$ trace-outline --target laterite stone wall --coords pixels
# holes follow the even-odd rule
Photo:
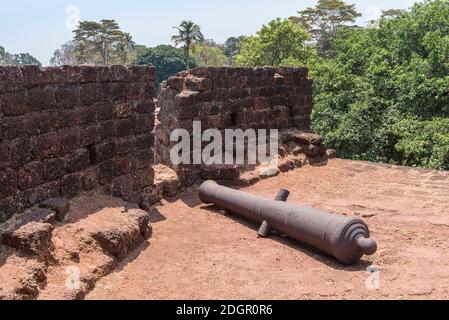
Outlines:
[[[146,191],[153,183],[154,136],[152,132],[154,128],[155,69],[145,67],[130,67],[116,66],[92,67],[84,66],[41,68],[33,66],[15,67],[0,67],[0,222],[7,220],[10,216],[51,197],[73,197],[84,191],[100,190],[133,202],[143,201],[146,196]]]
[[[170,142],[170,135],[176,128],[185,129],[192,133],[192,121],[201,121],[202,131],[212,128],[223,129],[277,129],[282,130],[292,128],[304,131],[310,131],[310,117],[312,106],[312,80],[308,78],[308,68],[199,68],[179,73],[161,85],[158,101],[160,109],[158,117],[159,124],[156,128],[156,150],[157,162],[172,167],[180,175],[181,185],[189,185],[200,176],[204,168],[202,166],[184,165],[173,167],[170,160],[170,150],[177,142]]]

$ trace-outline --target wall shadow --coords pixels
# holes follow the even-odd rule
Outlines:
[[[200,185],[198,184],[194,184],[196,185],[192,186],[186,190],[181,192],[175,196],[173,197],[167,197],[163,199],[170,203],[174,203],[178,201],[181,201],[189,207],[191,208],[195,208],[196,207],[202,203],[199,198],[198,193],[198,192]]]
[[[167,220],[167,218],[162,214],[160,212],[156,207],[152,207],[149,212],[150,218],[150,222],[153,223],[158,223]]]

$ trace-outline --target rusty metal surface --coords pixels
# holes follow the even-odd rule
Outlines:
[[[343,264],[353,264],[359,261],[364,255],[373,255],[377,250],[377,244],[370,236],[369,229],[365,222],[357,218],[345,217],[298,205],[293,205],[282,201],[287,198],[289,193],[285,190],[281,190],[275,201],[221,186],[213,181],[206,181],[200,187],[199,196],[201,201],[208,204],[215,204],[246,218],[261,223],[265,235],[267,230],[276,230],[294,239],[318,249],[334,257]]]

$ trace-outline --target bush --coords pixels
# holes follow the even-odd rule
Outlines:
[[[393,19],[382,19],[378,29],[354,28],[345,28],[340,30],[333,42],[336,55],[335,59],[321,60],[314,64],[311,71],[315,80],[314,85],[315,98],[312,116],[313,128],[318,132],[326,136],[328,145],[337,149],[340,156],[345,158],[381,161],[443,169],[447,169],[449,105],[449,0],[437,0],[414,5],[411,11]]]

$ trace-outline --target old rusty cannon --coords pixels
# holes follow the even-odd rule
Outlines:
[[[369,228],[365,222],[357,218],[341,216],[298,205],[289,204],[285,202],[289,194],[288,190],[281,190],[275,200],[268,199],[221,186],[213,181],[206,181],[200,186],[199,194],[200,200],[204,203],[217,205],[248,219],[261,223],[259,234],[263,237],[270,235],[270,230],[274,230],[320,250],[334,257],[343,264],[354,264],[360,260],[363,255],[373,255],[377,250],[377,244],[370,236]]]

